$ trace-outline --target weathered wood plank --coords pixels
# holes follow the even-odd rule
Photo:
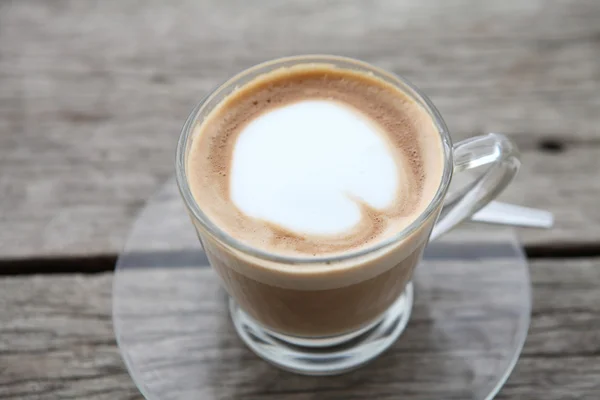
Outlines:
[[[112,274],[92,275],[6,277],[0,280],[0,397],[4,399],[49,399],[84,398],[92,400],[141,398],[124,367],[115,344],[110,315]],[[600,305],[596,300],[600,276],[600,259],[534,261],[531,266],[534,290],[532,324],[521,359],[498,399],[532,398],[555,399],[596,399],[600,389],[598,378],[600,371]],[[232,332],[224,333],[229,347],[248,354],[238,359],[243,365],[214,366],[221,371],[221,390],[213,393],[214,398],[233,398],[236,393],[246,399],[270,398],[287,399],[310,399],[318,392],[324,398],[351,398],[352,393],[345,388],[354,375],[331,378],[300,378],[274,369],[259,361],[246,350]],[[393,392],[377,392],[377,382],[352,382],[353,391],[367,386],[373,398],[393,398]],[[226,380],[239,378],[241,374],[252,374],[245,380],[255,386],[228,386]],[[206,349],[207,360],[214,359],[214,351]],[[260,385],[265,379],[271,382],[281,382],[276,385]],[[244,363],[251,363],[253,368],[244,368]],[[410,329],[419,329],[418,324],[413,324]],[[208,314],[207,321],[216,319]]]
[[[547,232],[522,230],[523,239],[530,245],[585,242],[594,243],[600,241],[600,216],[597,205],[600,183],[592,174],[599,170],[600,82],[600,4],[594,0],[480,2],[476,0],[428,1],[323,2],[315,0],[291,3],[274,1],[261,2],[261,8],[241,0],[210,2],[186,0],[167,2],[137,0],[93,2],[0,1],[0,190],[3,194],[0,204],[0,258],[117,252],[139,207],[173,171],[174,146],[180,128],[190,109],[212,86],[233,73],[265,59],[300,53],[335,53],[357,57],[402,74],[421,86],[439,107],[457,139],[490,130],[510,133],[522,147],[525,166],[517,183],[508,192],[505,198],[527,205],[547,208],[557,214],[557,228]],[[565,152],[557,154],[541,152],[538,147],[548,138],[564,142]]]

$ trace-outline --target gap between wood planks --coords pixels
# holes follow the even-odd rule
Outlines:
[[[114,254],[102,254],[79,256],[13,258],[0,259],[0,276],[44,274],[68,274],[75,273],[90,274],[108,272],[114,270],[118,255]],[[580,243],[548,243],[536,245],[526,245],[524,249],[528,259],[547,259],[600,257],[600,243],[582,242]],[[598,140],[571,140],[562,136],[550,135],[543,138],[539,138],[532,141],[524,140],[520,137],[519,148],[534,148],[544,153],[560,155],[569,147],[588,146],[596,146],[600,144]]]
[[[64,274],[75,273],[92,274],[113,271],[118,257],[117,253],[101,255],[78,256],[68,257],[40,257],[17,259],[0,259],[0,276],[15,275],[46,274]],[[542,259],[581,258],[600,257],[600,243],[578,243],[576,244],[552,244],[525,246],[525,252],[529,260]]]

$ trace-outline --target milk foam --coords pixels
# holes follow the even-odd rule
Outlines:
[[[390,206],[398,196],[399,182],[404,172],[395,161],[390,145],[378,126],[359,111],[339,102],[326,100],[303,100],[272,109],[250,121],[240,132],[234,147],[229,178],[229,187],[231,199],[237,208],[246,215],[278,225],[287,230],[301,234],[334,235],[348,231],[361,220],[361,202],[375,209],[383,209]]]
[[[334,67],[327,64],[308,64],[277,69],[258,76],[229,93],[195,126],[186,167],[187,178],[195,200],[208,219],[226,234],[247,245],[273,254],[303,256],[337,255],[371,246],[401,232],[423,213],[438,189],[443,170],[443,148],[437,129],[428,113],[393,85],[369,74]],[[408,253],[415,249],[406,242],[402,245]],[[332,282],[337,286],[341,281],[336,278]]]

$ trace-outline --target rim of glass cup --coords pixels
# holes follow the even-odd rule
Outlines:
[[[195,218],[208,233],[232,248],[254,257],[282,264],[332,264],[355,258],[359,258],[378,251],[404,239],[421,226],[435,211],[443,200],[451,179],[453,171],[452,143],[448,129],[440,113],[427,96],[405,78],[397,74],[393,74],[371,64],[345,56],[311,54],[278,58],[257,64],[238,73],[216,87],[195,106],[183,126],[176,150],[176,175],[177,185],[187,207]],[[297,256],[277,254],[251,246],[231,236],[212,222],[196,202],[187,181],[186,166],[186,155],[199,115],[211,113],[212,109],[207,109],[207,105],[217,96],[227,89],[235,86],[237,82],[250,75],[256,76],[270,71],[285,64],[312,64],[331,64],[342,69],[352,68],[373,73],[379,78],[397,87],[426,110],[435,124],[441,140],[445,159],[441,182],[433,198],[426,208],[413,222],[393,236],[364,248],[339,254],[320,256]]]

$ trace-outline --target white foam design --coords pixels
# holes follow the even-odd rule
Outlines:
[[[297,233],[314,234],[337,234],[348,230],[360,221],[360,208],[354,199],[358,198],[375,208],[383,208],[390,205],[396,196],[398,188],[398,168],[392,156],[389,146],[375,124],[359,113],[340,103],[323,100],[311,100],[299,102],[269,111],[249,123],[240,134],[234,148],[230,181],[230,192],[233,202],[241,211],[250,216],[272,222]]]

